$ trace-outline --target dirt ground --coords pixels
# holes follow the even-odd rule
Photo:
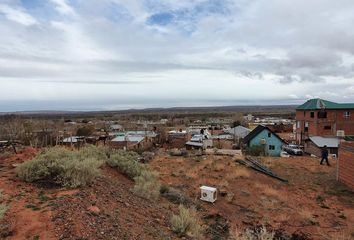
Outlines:
[[[136,196],[129,190],[134,186],[134,182],[121,174],[117,170],[106,167],[102,170],[102,176],[98,178],[89,186],[77,189],[46,188],[23,182],[16,176],[15,169],[16,164],[31,159],[36,155],[37,151],[32,149],[28,149],[20,153],[5,159],[0,159],[0,187],[9,208],[4,217],[0,222],[0,239],[14,239],[18,240],[27,239],[39,240],[64,239],[147,239],[171,239],[176,238],[169,228],[169,222],[172,212],[171,203],[164,199],[160,199],[159,203],[151,202]]]
[[[290,183],[284,183],[241,165],[235,163],[236,157],[214,156],[176,157],[161,154],[150,165],[160,173],[161,181],[168,186],[178,189],[197,201],[200,197],[199,186],[204,185],[216,187],[219,191],[218,200],[213,204],[199,201],[204,211],[201,215],[202,217],[209,213],[223,217],[231,227],[231,230],[260,225],[264,225],[276,230],[283,231],[289,235],[306,237],[310,239],[353,239],[354,229],[354,194],[335,180],[335,160],[331,159],[332,167],[319,165],[319,159],[310,157],[272,158],[260,159],[263,163],[269,167],[278,175],[288,180]]]
[[[305,157],[279,158],[266,158],[260,159],[278,175],[289,180],[289,183],[284,183],[235,163],[236,157],[220,156],[173,157],[160,150],[149,166],[159,172],[162,184],[176,189],[185,195],[197,209],[202,222],[206,229],[206,239],[226,239],[233,230],[263,225],[293,237],[292,239],[352,239],[354,228],[354,193],[335,181],[335,166],[333,158],[331,167],[320,166],[317,158]],[[98,178],[89,186],[77,189],[46,188],[23,182],[15,174],[15,165],[30,159],[37,154],[39,150],[27,149],[16,155],[0,159],[0,187],[3,191],[4,202],[10,207],[0,222],[0,239],[171,239],[178,238],[169,228],[169,221],[172,213],[177,211],[179,205],[170,202],[162,196],[158,202],[147,201],[136,196],[131,192],[134,182],[121,174],[117,170],[107,167],[102,168],[102,176]],[[219,191],[218,200],[213,204],[199,201],[199,188],[202,184],[217,187]]]

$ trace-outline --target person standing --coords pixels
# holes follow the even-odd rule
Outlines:
[[[324,159],[329,167],[330,165],[328,159],[328,149],[326,145],[325,144],[321,151],[322,152],[321,156],[322,154],[322,158],[320,164],[320,166],[321,164],[322,166]]]

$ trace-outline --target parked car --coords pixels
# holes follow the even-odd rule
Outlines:
[[[303,151],[299,145],[291,144],[287,145],[286,144],[283,148],[283,150],[292,155],[303,155]]]

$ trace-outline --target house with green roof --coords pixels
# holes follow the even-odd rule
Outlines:
[[[302,143],[306,140],[313,136],[330,137],[337,137],[354,136],[354,103],[338,103],[322,99],[317,98],[315,99],[311,99],[296,108],[296,139],[298,143]]]

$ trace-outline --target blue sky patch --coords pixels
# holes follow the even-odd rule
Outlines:
[[[173,20],[174,19],[174,15],[170,13],[156,13],[158,14],[154,14],[148,18],[147,23],[153,25],[166,25],[170,24]]]

